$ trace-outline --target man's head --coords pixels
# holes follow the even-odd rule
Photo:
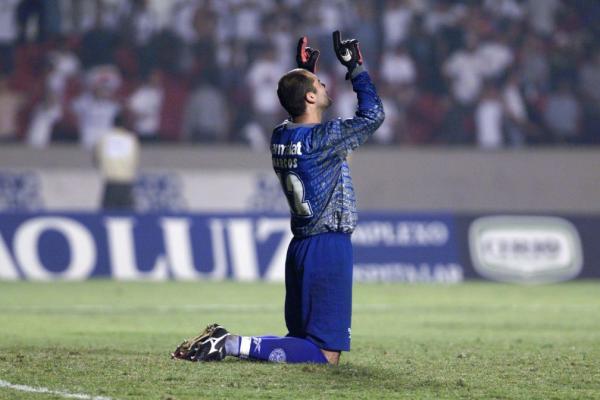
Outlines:
[[[317,111],[320,114],[324,110],[330,106],[332,102],[328,95],[325,87],[315,74],[303,69],[294,69],[285,74],[279,81],[278,86],[277,93],[280,103],[293,119],[309,112]]]

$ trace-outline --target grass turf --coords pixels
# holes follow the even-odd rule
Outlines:
[[[12,383],[121,399],[290,398],[337,398],[358,399],[389,398],[600,399],[600,285],[597,281],[546,286],[515,286],[487,283],[470,283],[453,286],[357,285],[354,292],[353,351],[343,355],[341,366],[290,365],[244,362],[232,358],[220,363],[202,364],[169,360],[169,353],[184,338],[196,333],[209,323],[218,322],[237,334],[284,334],[283,285],[224,283],[124,283],[109,281],[89,281],[81,283],[0,283],[0,379]],[[0,388],[0,399],[60,399],[53,395],[24,393],[8,388]]]

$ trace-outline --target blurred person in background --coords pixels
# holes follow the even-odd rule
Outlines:
[[[579,72],[579,89],[592,106],[600,111],[600,46],[590,52],[586,60],[582,65]]]
[[[383,54],[381,58],[380,77],[386,85],[404,85],[413,86],[416,80],[416,70],[414,61],[406,49],[402,44],[397,44],[395,48],[386,50]]]
[[[483,68],[479,51],[479,39],[473,32],[467,33],[465,47],[457,50],[444,62],[443,69],[445,76],[450,80],[451,88],[451,92],[455,100],[461,105],[468,107],[473,105],[476,101],[481,91],[483,82],[482,69]]]
[[[406,41],[411,27],[412,19],[415,13],[408,0],[385,0],[382,13],[382,25],[384,42],[383,45],[387,48],[395,48]]]
[[[520,49],[520,61],[518,69],[521,80],[525,86],[525,90],[533,95],[549,89],[550,75],[550,61],[548,56],[547,43],[536,35],[530,33],[524,38],[523,43]]]
[[[230,115],[228,102],[223,92],[214,82],[212,78],[213,74],[209,72],[202,73],[197,81],[196,86],[188,98],[183,115],[183,137],[194,142],[211,143],[227,141],[230,129]]]
[[[511,66],[514,60],[514,55],[505,35],[500,32],[495,32],[490,35],[490,37],[482,43],[478,50],[478,54],[480,66],[480,74],[486,79],[497,79],[502,77]]]
[[[562,4],[561,0],[526,0],[525,5],[530,25],[536,33],[544,37],[550,36],[553,32],[555,28],[555,17],[557,12],[562,8]]]
[[[2,0],[0,3],[0,75],[7,75],[12,73],[14,67],[15,47],[18,36],[17,17],[17,9],[20,0]]]
[[[588,142],[597,144],[600,143],[600,46],[589,52],[585,62],[582,65],[579,72],[579,90],[582,94],[585,101],[584,105],[585,123],[585,132]]]
[[[48,53],[48,61],[50,69],[46,77],[46,89],[51,92],[53,97],[63,100],[65,96],[69,79],[76,76],[80,70],[80,62],[76,54],[69,48],[66,37],[59,37],[56,41],[57,43],[56,48]]]
[[[402,143],[406,143],[410,142],[409,135],[407,128],[407,115],[405,106],[399,107],[395,94],[396,91],[394,87],[383,86],[379,89],[379,93],[386,116],[382,124],[373,135],[371,142],[374,144],[385,145]]]
[[[571,82],[565,79],[561,81],[557,84],[557,89],[551,93],[548,97],[544,111],[544,120],[548,129],[550,130],[556,143],[579,143],[581,140],[581,134],[580,127],[582,114],[582,110],[580,104],[573,91]]]
[[[132,117],[133,128],[142,142],[152,142],[159,139],[159,131],[161,124],[161,117],[164,98],[164,90],[162,86],[162,73],[159,69],[154,69],[145,77],[145,81],[131,93],[127,101],[127,107]]]
[[[60,30],[63,35],[78,35],[91,29],[95,23],[96,10],[100,2],[96,1],[66,0],[60,0]]]
[[[113,66],[102,66],[94,68],[88,73],[85,91],[78,96],[72,103],[71,109],[76,118],[80,142],[82,147],[89,150],[93,149],[98,141],[107,130],[111,127],[116,116],[120,112],[121,106],[114,96],[121,83],[121,79],[118,70]]]
[[[132,43],[133,43],[141,75],[146,76],[154,66],[155,62],[155,57],[154,48],[151,43],[153,36],[159,32],[160,28],[159,16],[151,6],[149,0],[133,0],[131,11],[127,19],[127,24],[128,36]]]
[[[483,5],[484,9],[491,13],[499,18],[504,18],[512,20],[522,20],[525,16],[525,11],[523,1],[519,0],[484,0]]]
[[[332,26],[346,27],[362,38],[367,61],[382,60],[381,81],[386,83],[406,68],[406,62],[391,56],[397,44],[403,44],[414,65],[414,97],[389,93],[389,99],[401,97],[403,101],[396,99],[400,125],[404,119],[410,127],[399,136],[409,136],[408,143],[474,143],[475,112],[484,79],[502,79],[507,72],[516,68],[527,116],[527,141],[533,144],[549,142],[544,115],[546,99],[559,80],[568,79],[579,84],[575,96],[582,110],[582,141],[598,142],[600,121],[594,87],[595,66],[591,50],[600,46],[596,2],[572,2],[560,0],[493,0],[473,1],[433,0],[334,0],[312,1],[288,0],[169,0],[2,0],[0,4],[0,73],[9,74],[14,87],[32,94],[31,99],[42,98],[44,81],[66,103],[80,91],[72,79],[80,68],[89,69],[106,62],[117,64],[124,76],[123,92],[127,93],[155,67],[164,71],[164,98],[160,132],[163,138],[180,139],[182,114],[188,93],[196,75],[208,68],[218,70],[212,82],[231,104],[231,141],[243,141],[259,148],[266,143],[265,127],[273,109],[257,102],[255,86],[249,85],[248,72],[264,60],[263,43],[274,49],[276,63],[288,70],[291,61],[283,51],[290,46],[295,27],[302,26],[318,45],[327,39]],[[438,135],[430,140],[428,132],[439,123],[428,123],[419,116],[412,116],[408,109],[421,112],[430,105],[436,110],[449,109]],[[506,109],[507,146],[521,135],[512,113]],[[331,73],[340,67],[331,55],[323,54],[321,72]],[[73,124],[67,112],[56,129],[70,138]],[[47,78],[41,71],[42,60],[49,58],[53,66]],[[19,43],[19,14],[22,30],[28,42]],[[267,84],[267,73],[261,72],[257,84]],[[31,113],[35,106],[27,104],[22,110]],[[502,98],[506,97],[504,87],[498,87]],[[57,33],[61,35],[56,47],[54,40]]]
[[[361,38],[363,57],[366,60],[370,60],[374,67],[378,64],[381,49],[380,36],[380,29],[377,11],[378,3],[368,0],[360,0],[355,3],[355,15],[350,27],[356,36]]]
[[[518,75],[513,69],[509,74],[505,80],[501,95],[503,104],[504,114],[504,124],[507,144],[512,147],[520,147],[527,143],[528,130],[530,124],[524,99],[523,99],[521,87],[520,88]]]
[[[99,2],[100,6],[96,8],[95,12],[94,25],[89,31],[85,32],[81,39],[80,53],[80,57],[83,67],[87,70],[96,66],[103,65],[114,64],[115,60],[115,52],[119,39],[118,32],[108,26],[103,19],[105,3]]]
[[[472,116],[481,92],[483,81],[481,58],[479,52],[479,39],[472,31],[466,34],[466,46],[455,51],[443,64],[443,73],[449,81],[453,102],[448,114],[445,119],[444,128],[441,136],[447,144],[466,144],[472,142],[471,133],[467,128],[467,120]]]
[[[19,40],[23,43],[29,42],[30,40],[36,42],[44,42],[47,36],[47,25],[46,20],[48,7],[56,7],[57,3],[53,0],[21,0],[17,10],[17,18],[19,29]]]
[[[18,128],[18,118],[19,114],[26,102],[26,95],[12,88],[7,77],[0,75],[0,141],[4,142],[15,141],[17,140]]]
[[[104,185],[102,201],[102,208],[106,210],[115,210],[122,211],[134,209],[133,188],[137,175],[140,147],[136,134],[125,128],[123,115],[119,113],[114,120],[114,125],[105,132],[99,140],[95,148],[95,160],[103,179]]]
[[[26,135],[27,144],[35,148],[44,148],[48,146],[52,140],[52,134],[54,126],[63,116],[63,109],[59,96],[48,89],[42,99],[34,107],[30,120]]]
[[[415,64],[415,68],[418,72],[417,77],[417,82],[420,90],[431,91],[439,93],[444,92],[445,87],[442,75],[439,67],[441,60],[442,53],[438,51],[436,39],[426,31],[424,27],[423,16],[419,15],[413,19],[411,26],[410,36],[406,44],[409,53]]]
[[[504,146],[503,128],[504,110],[502,100],[494,83],[489,82],[485,84],[482,96],[475,110],[476,143],[479,148],[487,150],[498,149]]]
[[[292,35],[293,27],[286,9],[281,7],[275,9],[273,14],[268,14],[264,16],[262,25],[263,35],[263,41],[273,44],[276,56],[279,57],[279,63],[286,66],[286,68],[292,66],[287,51],[289,48],[293,47],[293,40]]]
[[[196,31],[194,27],[194,21],[200,2],[197,0],[175,0],[171,6],[170,25],[170,30],[181,40],[186,43],[190,44],[194,43],[197,38]]]
[[[469,6],[464,3],[451,0],[437,0],[433,2],[429,2],[428,6],[425,6],[424,27],[427,32],[431,35],[435,35],[451,31],[462,23],[466,16],[469,10]]]
[[[271,45],[265,45],[256,61],[250,65],[246,76],[246,80],[251,97],[252,113],[256,122],[260,127],[264,134],[265,139],[270,128],[275,125],[281,116],[280,104],[275,91],[265,89],[270,88],[276,88],[278,79],[285,71],[285,66],[277,59],[275,51]]]

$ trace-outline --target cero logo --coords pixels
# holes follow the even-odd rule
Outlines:
[[[583,262],[581,240],[575,227],[565,219],[552,217],[512,216],[481,217],[470,225],[469,236],[470,253],[474,267],[482,276],[495,280],[519,283],[546,283],[567,280],[576,277],[581,270]]]

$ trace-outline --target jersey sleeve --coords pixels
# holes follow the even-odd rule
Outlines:
[[[358,103],[357,110],[353,118],[343,120],[339,118],[326,122],[322,137],[318,138],[319,145],[324,150],[334,151],[340,158],[345,159],[347,155],[362,144],[374,133],[384,120],[385,116],[383,106],[369,75],[365,70],[352,79],[353,90],[357,93]]]

